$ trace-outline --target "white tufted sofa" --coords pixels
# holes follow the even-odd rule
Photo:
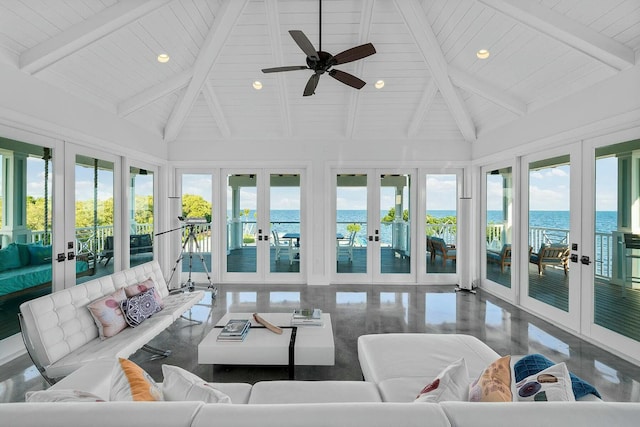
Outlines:
[[[32,359],[45,378],[52,383],[58,378],[65,376],[91,361],[121,357],[125,358],[145,345],[153,338],[169,326],[181,315],[204,297],[204,291],[170,293],[157,260],[134,267],[25,302],[20,306],[22,331],[26,346]],[[116,336],[103,340],[99,338],[97,326],[87,307],[89,303],[120,288],[141,282],[149,278],[154,281],[163,299],[165,308],[135,328],[126,328]]]

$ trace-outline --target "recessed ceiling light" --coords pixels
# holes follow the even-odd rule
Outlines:
[[[480,59],[486,59],[490,56],[490,52],[486,49],[481,49],[477,51],[476,56]]]
[[[164,53],[157,55],[157,61],[161,63],[165,63],[169,61],[170,57],[168,54]]]
[[[261,82],[259,81],[254,81],[252,85],[254,89],[259,90],[261,90],[263,86]]]
[[[376,89],[380,89],[384,87],[385,83],[384,80],[379,80],[377,81],[376,81],[375,85],[374,85]]]

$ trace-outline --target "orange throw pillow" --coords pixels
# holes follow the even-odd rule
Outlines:
[[[514,399],[511,390],[511,379],[510,356],[503,356],[487,367],[476,381],[471,386],[469,393],[469,401],[474,402],[510,402]]]
[[[119,358],[112,375],[110,400],[115,401],[159,401],[163,400],[162,392],[159,386],[155,382],[152,377],[139,366],[130,360]]]

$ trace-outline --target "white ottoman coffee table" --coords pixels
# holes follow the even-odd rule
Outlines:
[[[333,366],[335,362],[335,349],[330,314],[323,313],[323,326],[302,326],[294,327],[290,325],[291,313],[258,313],[261,317],[273,324],[283,328],[283,333],[279,335],[270,331],[253,320],[252,313],[226,313],[201,342],[198,346],[198,364],[245,365],[284,365],[289,367],[289,378],[294,380],[295,372],[295,366],[309,365],[318,366]],[[239,342],[217,341],[217,337],[221,329],[231,319],[251,319],[252,325],[244,341]]]

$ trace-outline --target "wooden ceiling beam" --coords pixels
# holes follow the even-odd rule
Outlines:
[[[554,10],[549,9],[534,1],[526,0],[477,0],[482,4],[491,8],[502,14],[507,16],[538,32],[548,36],[618,70],[626,69],[635,66],[635,53],[632,49],[613,39],[605,36],[587,26],[570,19]]]
[[[201,47],[193,68],[193,76],[184,92],[172,110],[164,130],[164,138],[167,142],[175,140],[181,129],[185,120],[192,108],[194,103],[204,87],[209,74],[221,51],[227,38],[231,32],[245,7],[247,0],[232,0],[222,4],[216,16],[212,26],[206,38]]]
[[[279,13],[277,4],[277,0],[265,0],[265,4],[267,23],[274,64],[282,64],[284,60],[280,30]],[[275,77],[277,84],[277,90],[278,102],[280,106],[282,125],[285,136],[289,137],[293,134],[292,126],[292,122],[288,99],[288,92],[285,81],[285,77],[283,73],[275,73]]]
[[[438,91],[438,89],[433,78],[431,79],[422,95],[419,106],[416,108],[408,129],[408,136],[413,137],[417,136],[426,118],[432,103]]]
[[[163,97],[187,86],[193,74],[193,70],[189,69],[183,71],[160,83],[140,92],[137,94],[119,103],[117,109],[119,116],[124,117],[154,102]]]
[[[374,0],[364,0],[362,7],[359,31],[359,44],[365,44],[369,38],[371,29],[374,4]],[[347,111],[346,136],[350,138],[353,137],[357,115],[358,107],[360,96],[360,90],[352,90]],[[364,60],[360,60],[355,63],[354,74],[357,76],[361,76],[364,68]]]
[[[121,1],[74,25],[51,38],[27,50],[20,55],[19,67],[23,72],[34,74],[46,68],[81,49],[158,9],[173,0],[130,0],[128,1]]]
[[[458,69],[449,68],[449,75],[454,85],[480,96],[520,116],[524,116],[527,112],[527,106],[524,102],[509,94],[503,90],[486,81],[481,81],[474,77]]]
[[[438,89],[443,97],[464,139],[470,142],[476,140],[476,129],[470,114],[461,96],[451,82],[448,75],[448,65],[442,51],[439,43],[427,18],[418,0],[396,0],[396,5],[409,29]]]
[[[223,137],[227,138],[231,138],[231,131],[228,124],[221,106],[211,84],[207,81],[205,84],[202,92],[206,103]]]

